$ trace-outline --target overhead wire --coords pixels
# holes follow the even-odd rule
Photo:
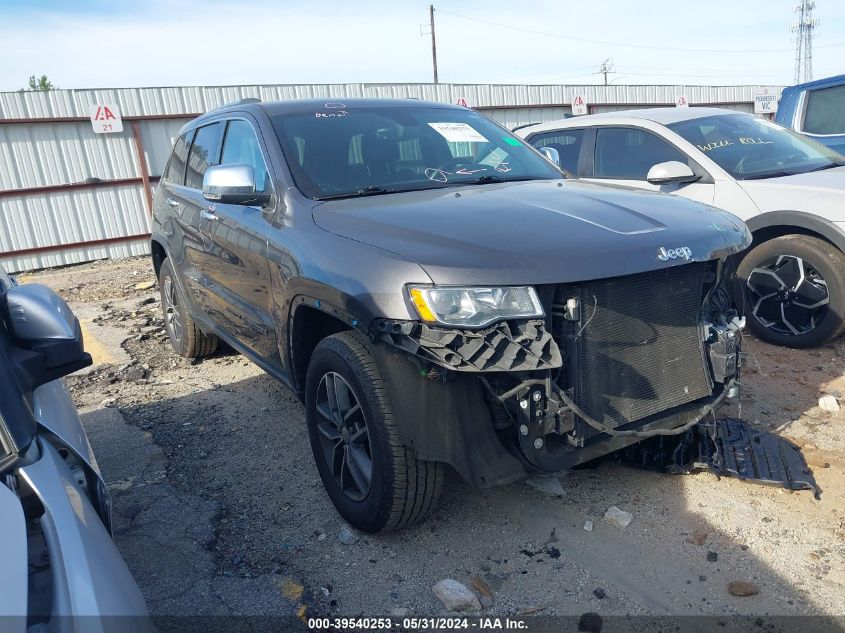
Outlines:
[[[628,43],[622,42],[584,38],[538,30],[511,24],[506,24],[485,19],[461,14],[437,8],[438,13],[466,20],[535,35],[576,42],[635,49],[676,52],[699,52],[732,54],[785,52],[794,50],[790,48],[733,49],[683,47],[670,47]],[[845,47],[845,41],[832,44],[814,45],[816,48],[824,48]]]

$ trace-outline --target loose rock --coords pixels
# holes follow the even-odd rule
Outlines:
[[[566,492],[558,479],[553,477],[532,477],[526,480],[528,485],[537,490],[551,496],[558,496],[562,495]]]
[[[708,537],[708,533],[704,531],[695,531],[687,540],[688,543],[699,546],[703,545],[706,541]]]
[[[593,594],[597,599],[601,599],[605,598],[606,594],[605,590],[599,587],[598,587],[593,590]]]
[[[610,523],[622,528],[626,528],[631,523],[633,516],[631,513],[622,510],[615,506],[611,506],[606,512],[603,518]]]
[[[152,289],[155,285],[155,281],[148,281],[146,282],[140,282],[135,284],[134,288],[141,291],[146,290]]]
[[[593,531],[593,521],[589,520],[587,520],[582,528],[586,531],[591,532]]]
[[[708,551],[706,559],[709,562],[717,562],[718,558],[718,556],[717,552],[712,551]]]
[[[759,588],[753,583],[745,581],[733,581],[729,583],[728,590],[731,595],[738,597],[749,597],[759,593]]]
[[[483,598],[488,598],[492,605],[492,600],[494,596],[493,591],[484,579],[479,576],[477,576],[472,579],[471,584],[472,589],[477,593],[482,600],[483,605]]]
[[[593,612],[589,612],[582,615],[579,621],[578,628],[578,632],[593,633],[600,633],[602,628],[602,620],[601,616]]]
[[[432,589],[435,595],[449,611],[476,611],[481,609],[481,605],[476,595],[471,590],[461,583],[452,579],[444,579],[435,584]]]
[[[359,539],[358,535],[347,526],[343,524],[339,531],[338,538],[341,543],[345,545],[352,545],[356,543]]]
[[[840,411],[840,406],[835,396],[831,395],[826,395],[819,398],[818,405],[822,410],[834,413]]]

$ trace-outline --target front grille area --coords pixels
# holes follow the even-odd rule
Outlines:
[[[575,388],[575,401],[593,417],[615,428],[712,394],[712,385],[699,334],[699,322],[705,282],[712,279],[710,263],[689,264],[642,274],[557,287],[555,304],[565,304],[567,298],[575,296],[581,301],[580,322],[565,321],[558,315],[555,330],[560,336],[559,343],[569,357],[567,365],[568,384],[562,386]],[[598,432],[583,424],[583,435],[588,438]],[[581,336],[573,336],[582,328]]]

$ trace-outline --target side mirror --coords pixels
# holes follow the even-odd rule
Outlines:
[[[225,204],[245,205],[256,204],[264,195],[256,191],[255,175],[250,165],[222,165],[209,167],[204,174],[202,191],[205,199],[214,202],[219,202]]]
[[[658,185],[674,183],[689,183],[694,182],[700,179],[691,169],[688,165],[679,161],[668,161],[652,166],[647,175],[647,181],[652,184]]]
[[[545,146],[540,148],[539,149],[540,153],[548,160],[553,163],[556,167],[560,167],[560,156],[558,150],[554,148]]]
[[[79,321],[61,297],[48,287],[38,284],[29,284],[10,288],[5,294],[5,317],[7,329],[15,344],[9,355],[17,371],[21,386],[29,391],[41,385],[69,374],[92,364],[91,356],[84,351],[83,338]]]

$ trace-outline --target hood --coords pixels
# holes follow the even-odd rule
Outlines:
[[[751,198],[761,212],[767,212],[781,210],[795,210],[817,214],[831,221],[845,221],[845,166],[825,170],[762,180],[736,181],[739,185]]]
[[[401,255],[419,264],[436,284],[514,285],[570,282],[632,274],[687,263],[683,257],[662,261],[658,257],[661,248],[671,251],[686,248],[694,261],[713,259],[741,250],[750,243],[750,233],[741,221],[729,213],[674,196],[568,181],[533,181],[412,192],[325,202],[313,208],[315,223],[327,231]]]

